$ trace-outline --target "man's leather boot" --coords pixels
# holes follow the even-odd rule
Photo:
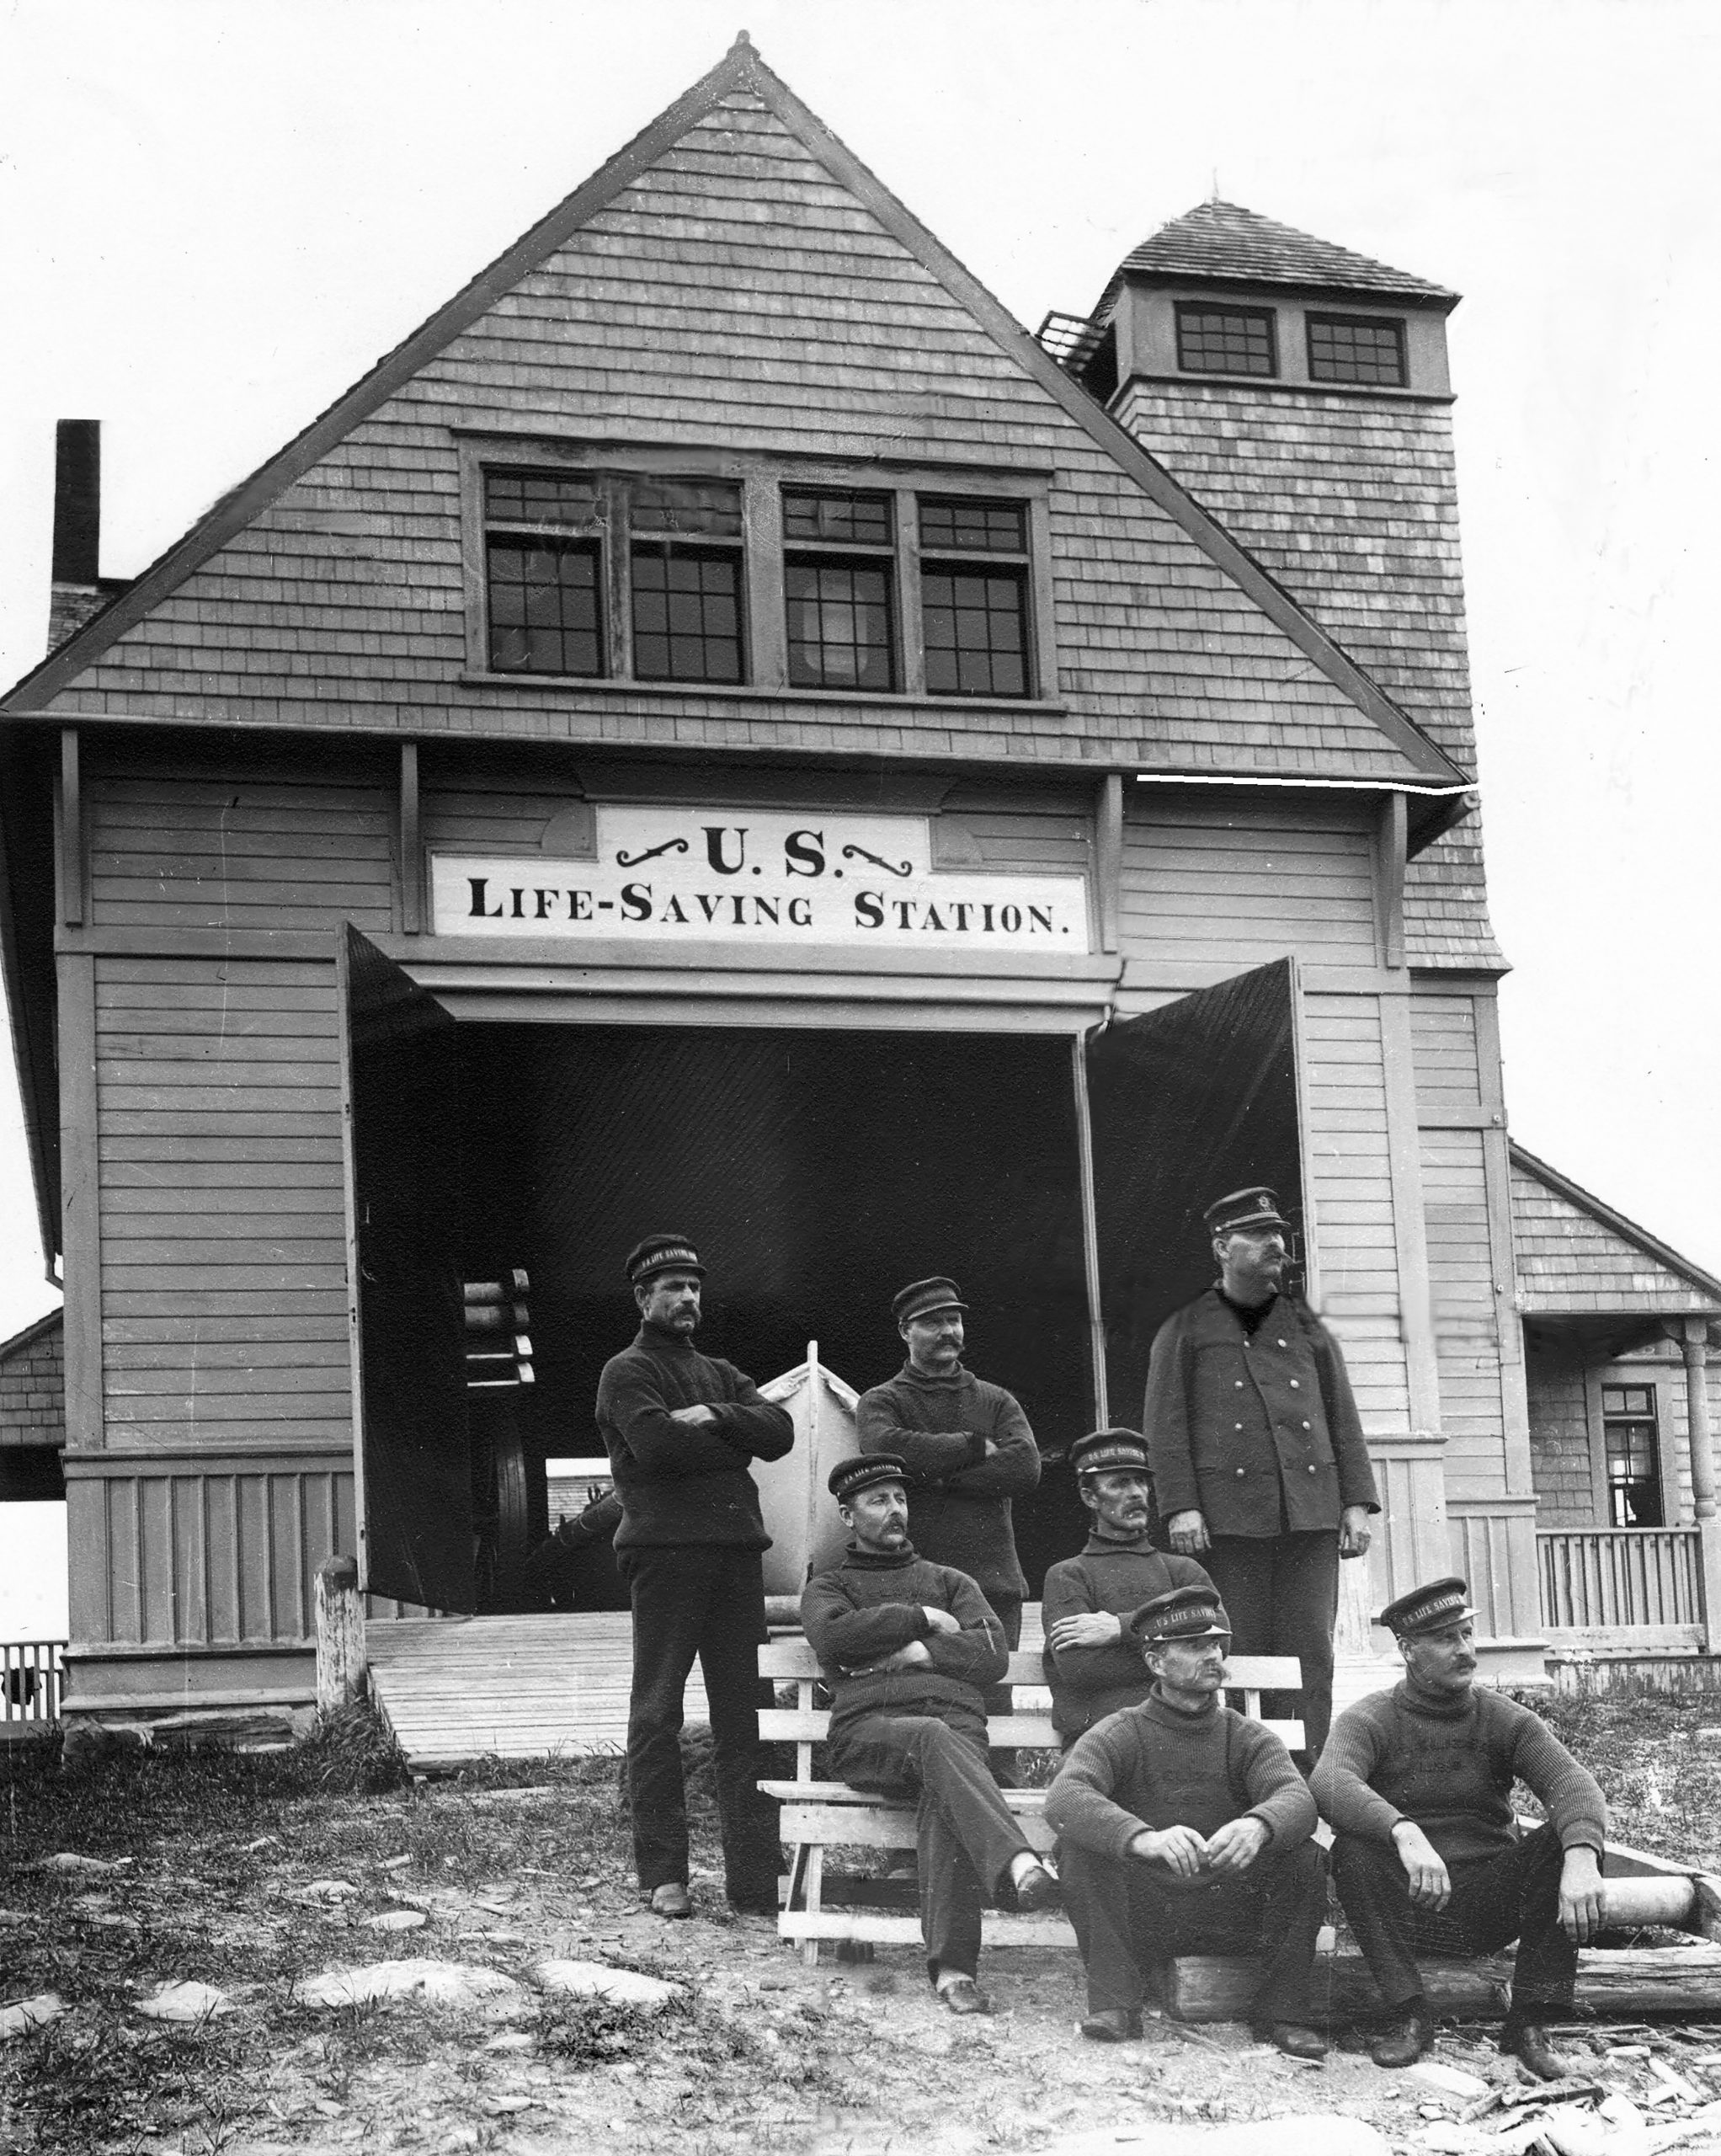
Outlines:
[[[1533,2077],[1543,2081],[1557,2081],[1572,2077],[1578,2070],[1574,2064],[1554,2049],[1545,2026],[1528,2020],[1515,2023],[1509,2020],[1501,2030],[1500,2046],[1502,2052],[1516,2056],[1524,2068]]]
[[[1256,2025],[1253,2031],[1260,2040],[1269,2042],[1286,2056],[1312,2061],[1326,2057],[1329,2047],[1325,2039],[1313,2028],[1302,2024],[1276,2021]]]
[[[1106,2009],[1092,2011],[1079,2025],[1079,2034],[1087,2040],[1103,2042],[1120,2042],[1140,2038],[1143,2033],[1140,2011],[1119,2009]]]
[[[1377,2034],[1369,2046],[1370,2057],[1377,2066],[1391,2068],[1406,2068],[1416,2063],[1429,2049],[1435,2036],[1435,2020],[1425,1999],[1418,1999],[1408,2003]]]

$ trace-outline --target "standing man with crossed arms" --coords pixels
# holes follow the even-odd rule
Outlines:
[[[1303,1302],[1283,1292],[1290,1230],[1271,1189],[1256,1184],[1217,1199],[1204,1215],[1219,1274],[1216,1285],[1164,1321],[1153,1343],[1143,1417],[1159,1508],[1174,1552],[1200,1560],[1218,1589],[1231,1619],[1238,1654],[1296,1656],[1302,1664],[1302,1716],[1308,1757],[1318,1757],[1330,1724],[1339,1560],[1365,1556],[1378,1499],[1356,1407],[1338,1343]]]
[[[699,1354],[691,1342],[701,1315],[703,1266],[685,1235],[653,1235],[630,1252],[626,1268],[642,1321],[634,1342],[604,1366],[595,1409],[623,1513],[614,1545],[631,1599],[633,1664],[626,1746],[638,1884],[655,1913],[669,1919],[690,1916],[688,1831],[679,1743],[685,1681],[698,1656],[710,1711],[727,1900],[742,1914],[776,1916],[779,1852],[775,1806],[759,1791],[757,1646],[766,1639],[761,1554],[770,1545],[749,1462],[782,1457],[794,1442],[791,1420],[733,1364]]]

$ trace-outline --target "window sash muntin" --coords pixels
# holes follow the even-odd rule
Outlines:
[[[495,672],[559,675],[578,679],[604,677],[606,655],[602,549],[595,539],[500,532],[486,535],[486,584],[489,664]],[[535,557],[555,566],[551,574],[505,573],[509,563],[528,563]]]
[[[1178,366],[1180,371],[1271,378],[1280,374],[1275,310],[1203,303],[1180,303],[1175,309],[1175,332]]]
[[[1310,381],[1343,386],[1402,387],[1408,386],[1408,366],[1404,323],[1396,318],[1310,314],[1306,320],[1307,360]]]
[[[642,680],[738,686],[745,680],[744,569],[739,548],[635,538],[631,548],[629,587],[634,679]]]
[[[892,693],[899,685],[895,584],[889,557],[786,553],[783,572],[789,686]]]

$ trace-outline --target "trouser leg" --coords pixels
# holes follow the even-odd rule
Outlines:
[[[756,1787],[760,1769],[758,1721],[759,1709],[770,1704],[770,1693],[758,1674],[757,1649],[767,1636],[760,1557],[754,1551],[722,1551],[698,1648],[713,1736],[716,1786],[727,1898],[738,1908],[770,1913],[776,1910],[780,1850],[775,1805]]]
[[[1276,1858],[1263,1856],[1243,1881],[1255,1885],[1259,1902],[1256,1919],[1264,1975],[1253,2007],[1258,2020],[1307,2025],[1313,2017],[1312,1972],[1319,1934],[1326,1913],[1326,1862],[1322,1850],[1311,1840],[1291,1847]]]
[[[906,1784],[916,1791],[919,1870],[923,1929],[930,1965],[973,1973],[978,1963],[981,1898],[1004,1878],[1014,1858],[1030,1846],[1019,1824],[1006,1806],[987,1768],[983,1723],[974,1716],[971,1726],[956,1727],[933,1716],[869,1716],[839,1732],[833,1740],[831,1764],[837,1774],[859,1786],[887,1789]]]
[[[1564,1854],[1553,1828],[1545,1823],[1494,1859],[1453,1870],[1453,1895],[1444,1918],[1459,1936],[1465,1951],[1480,1953],[1495,1951],[1517,1937],[1511,2022],[1568,2018],[1572,2010],[1579,1950],[1558,1924],[1558,1892]]]
[[[1059,1848],[1059,1875],[1064,1891],[1065,1907],[1074,1929],[1085,1972],[1089,2013],[1138,2010],[1145,1996],[1147,1962],[1159,1957],[1150,1953],[1156,1898],[1146,1885],[1141,1865],[1104,1856],[1065,1840]]]
[[[1415,1957],[1415,1928],[1407,1876],[1393,1845],[1340,1834],[1335,1839],[1330,1855],[1331,1869],[1345,1912],[1386,2008],[1396,2012],[1422,1993],[1422,1982]]]
[[[1018,1596],[995,1595],[987,1598],[1002,1627],[1007,1646],[1013,1652],[1020,1646],[1023,1600]],[[1019,1756],[1014,1749],[1001,1748],[988,1753],[991,1771],[995,1781],[1002,1787],[1018,1787],[1020,1781]],[[988,1716],[1010,1714],[1014,1709],[1013,1689],[1008,1683],[986,1688],[984,1709]]]
[[[1263,1713],[1270,1719],[1300,1717],[1304,1724],[1305,1748],[1311,1760],[1319,1754],[1330,1726],[1338,1569],[1337,1535],[1326,1531],[1271,1538],[1217,1537],[1202,1559],[1219,1591],[1233,1626],[1232,1651],[1239,1655],[1296,1655],[1302,1667],[1303,1692],[1268,1693],[1263,1696]]]
[[[715,1558],[722,1553],[695,1546],[631,1549],[619,1555],[632,1602],[632,1668],[626,1752],[636,1866],[640,1886],[647,1894],[660,1885],[688,1880],[688,1836],[679,1740],[683,1721],[685,1687],[699,1643]]]

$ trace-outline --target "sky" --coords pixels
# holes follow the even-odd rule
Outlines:
[[[1706,382],[1720,347],[1721,8],[1698,0],[12,0],[0,13],[0,287],[12,295],[0,350],[0,678],[8,683],[40,657],[46,621],[54,420],[104,422],[105,574],[131,575],[718,59],[743,22],[765,60],[1031,328],[1049,307],[1084,313],[1123,253],[1165,221],[1218,194],[1465,294],[1449,334],[1493,919],[1514,968],[1501,995],[1510,1123],[1521,1142],[1699,1263],[1721,1273],[1721,1125],[1713,1109],[1718,969],[1709,942],[1721,768],[1708,633],[1721,586],[1721,403]],[[10,1070],[0,1075],[0,1337],[50,1308]]]

